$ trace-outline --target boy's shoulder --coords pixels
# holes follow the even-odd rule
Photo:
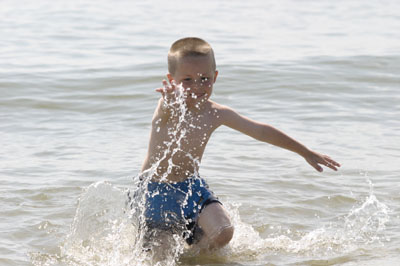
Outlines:
[[[214,101],[210,100],[209,99],[210,105],[210,109],[214,111],[216,113],[223,116],[224,115],[228,115],[234,113],[236,113],[236,111],[230,107],[226,105],[220,104]]]
[[[213,110],[218,125],[224,125],[243,132],[243,128],[247,127],[248,126],[252,123],[250,119],[240,114],[235,110],[232,108],[228,106],[217,103],[213,101],[210,101],[211,107]]]
[[[208,113],[213,115],[219,122],[221,124],[225,124],[227,120],[228,121],[232,119],[232,118],[238,115],[238,113],[233,109],[228,106],[221,104],[218,103],[214,101],[209,100],[209,104]]]
[[[212,100],[208,100],[209,104],[209,108],[217,112],[224,112],[228,110],[230,110],[232,109],[227,106],[222,104],[220,104]]]

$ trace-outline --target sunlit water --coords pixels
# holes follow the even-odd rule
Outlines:
[[[184,246],[182,253],[173,255],[166,263],[180,265],[400,265],[400,188],[399,184],[400,156],[400,47],[399,1],[177,1],[4,1],[0,3],[0,245],[0,265],[153,265],[135,246],[137,233],[126,209],[126,190],[134,187],[133,177],[137,175],[146,152],[151,118],[159,96],[154,89],[160,86],[166,72],[166,54],[171,43],[182,36],[199,36],[210,42],[215,50],[219,74],[212,99],[254,119],[275,125],[313,149],[329,154],[343,165],[339,172],[316,172],[295,154],[259,142],[226,128],[218,129],[208,143],[200,172],[228,210],[236,229],[231,244],[220,251],[201,255]]]

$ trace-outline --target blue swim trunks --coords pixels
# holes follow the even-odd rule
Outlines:
[[[145,193],[144,215],[147,229],[150,230],[154,229],[169,230],[177,228],[184,228],[190,232],[184,236],[188,244],[191,244],[197,240],[199,236],[195,236],[201,233],[201,229],[198,228],[197,223],[198,216],[204,208],[206,206],[214,202],[221,203],[208,186],[205,180],[199,177],[192,177],[180,182],[172,182],[170,183],[149,181]]]

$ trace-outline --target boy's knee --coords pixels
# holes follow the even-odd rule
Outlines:
[[[233,237],[234,229],[235,228],[231,225],[224,228],[217,234],[213,240],[214,244],[213,246],[216,248],[220,248],[228,244],[231,240]]]

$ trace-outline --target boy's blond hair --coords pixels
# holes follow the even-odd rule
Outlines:
[[[216,68],[216,64],[213,49],[209,43],[199,38],[195,37],[189,37],[183,38],[178,40],[173,43],[169,51],[168,56],[168,70],[170,74],[174,74],[179,59],[190,56],[211,56],[212,62],[212,67],[215,72]]]

